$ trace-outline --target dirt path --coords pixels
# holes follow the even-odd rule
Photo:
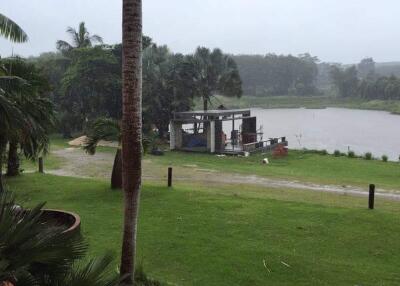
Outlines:
[[[297,181],[273,179],[252,175],[246,175],[218,172],[220,171],[199,168],[196,164],[174,167],[174,173],[179,174],[174,176],[174,180],[190,182],[194,181],[201,183],[245,184],[252,185],[263,186],[271,188],[283,188],[335,193],[344,195],[346,194],[360,196],[367,196],[367,190],[358,187],[350,186],[324,185]],[[62,168],[55,170],[48,170],[46,173],[63,176],[69,176],[87,178],[109,178],[112,168],[114,158],[114,154],[110,153],[98,153],[93,156],[87,154],[78,148],[68,148],[57,150],[52,152],[52,154],[62,159]],[[148,159],[143,160],[143,180],[166,180],[166,168],[155,163]],[[378,189],[376,196],[396,200],[400,200],[400,191]]]

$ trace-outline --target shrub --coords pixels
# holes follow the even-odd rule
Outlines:
[[[348,151],[348,154],[347,154],[349,158],[355,158],[356,156],[355,157],[355,152],[353,151]]]
[[[367,160],[371,160],[372,158],[372,153],[371,152],[367,152],[366,154],[365,152],[364,158]]]
[[[387,162],[388,160],[388,156],[387,155],[383,155],[382,158],[382,160],[383,162]]]
[[[334,152],[334,156],[337,157],[341,156],[341,152],[339,150],[335,150]]]
[[[325,150],[321,150],[320,153],[322,155],[327,155],[328,154],[327,150],[323,149]]]

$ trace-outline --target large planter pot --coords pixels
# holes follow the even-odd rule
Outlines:
[[[42,215],[40,220],[44,223],[48,224],[52,226],[60,227],[66,229],[62,232],[64,233],[80,233],[80,229],[81,221],[79,215],[75,214],[75,213],[59,210],[58,210],[47,209],[43,210]]]

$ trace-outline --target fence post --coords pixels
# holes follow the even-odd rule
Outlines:
[[[370,184],[369,187],[369,209],[374,209],[374,205],[375,191],[375,186],[374,184]]]
[[[172,185],[172,167],[169,167],[168,170],[168,187],[171,187]]]
[[[44,173],[44,170],[43,157],[39,157],[38,162],[39,173]]]

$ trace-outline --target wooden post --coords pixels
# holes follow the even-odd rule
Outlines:
[[[44,170],[43,157],[39,157],[38,161],[38,165],[39,173],[44,173]]]
[[[374,184],[370,184],[369,189],[369,209],[374,209],[374,204],[375,190],[375,186]]]
[[[172,167],[169,167],[168,170],[168,187],[172,187]]]

